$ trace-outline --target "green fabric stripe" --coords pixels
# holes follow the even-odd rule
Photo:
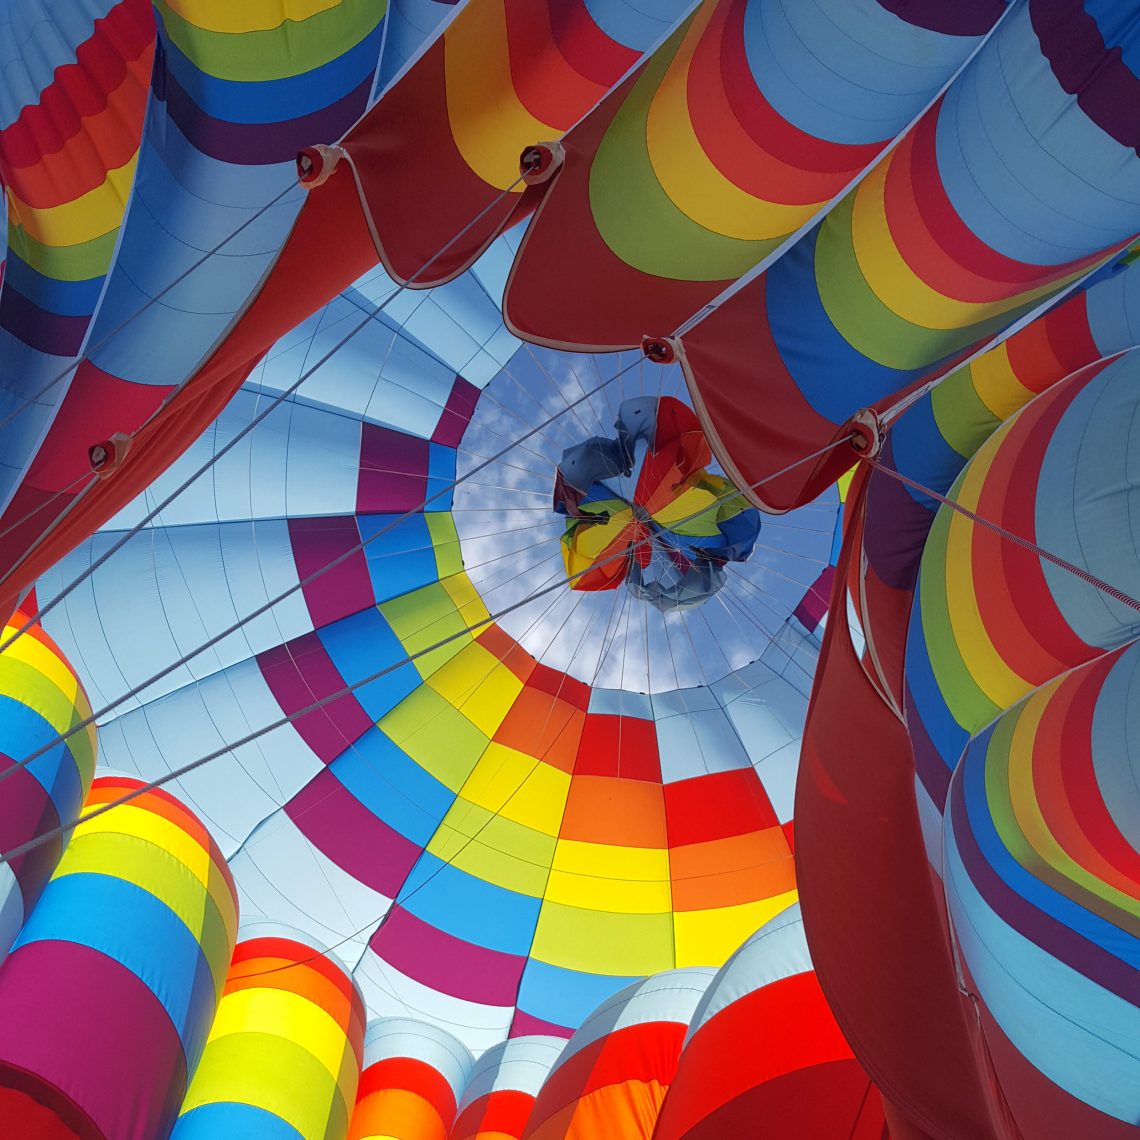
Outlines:
[[[174,12],[164,0],[155,0],[156,9],[171,40],[202,71],[218,79],[245,82],[262,82],[292,77],[315,69],[339,57],[366,37],[384,17],[387,0],[344,0],[336,7],[316,14],[303,21],[284,20],[277,28],[236,33],[213,32],[196,26]]]

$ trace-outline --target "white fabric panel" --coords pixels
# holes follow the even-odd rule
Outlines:
[[[355,509],[359,460],[360,421],[355,417],[289,400],[280,405],[200,477],[190,484],[151,525],[172,526],[255,518],[352,514]],[[213,425],[143,493],[107,523],[104,530],[126,530],[136,525],[154,508],[241,433],[267,406],[271,397],[244,388],[237,393]]]
[[[246,381],[245,389],[260,389],[268,399],[294,386],[303,373],[312,370],[292,399],[316,409],[333,409],[355,420],[362,418],[428,439],[433,433],[454,381],[455,370],[419,345],[398,334],[388,310],[368,320],[376,302],[350,288],[280,341]],[[337,347],[345,337],[351,337],[341,347]]]
[[[686,1038],[686,1043],[714,1016],[743,997],[769,984],[813,969],[803,929],[800,904],[795,903],[765,924],[741,945],[717,973],[704,995],[692,1019]]]
[[[229,861],[244,906],[246,900],[261,913],[271,915],[307,931],[334,949],[347,961],[355,963],[364,952],[367,942],[392,903],[390,898],[355,879],[334,863],[308,840],[284,811],[279,809],[258,825]]]
[[[559,1067],[583,1048],[618,1030],[638,1025],[666,1022],[688,1025],[716,971],[710,968],[692,967],[665,971],[651,976],[620,991],[600,1005],[573,1035],[555,1067]]]
[[[535,1097],[567,1044],[565,1039],[543,1035],[531,1035],[509,1039],[490,1049],[476,1062],[459,1105],[460,1114],[473,1102],[496,1091],[519,1091]]]
[[[500,305],[510,254],[504,251],[500,238],[482,257],[475,271],[430,291],[406,290],[389,303],[383,315],[403,326],[406,333],[424,344],[456,373],[481,388],[497,374],[519,347],[520,341],[507,331],[502,320]],[[378,270],[357,282],[354,289],[374,304],[392,292],[392,281]]]
[[[100,727],[100,758],[107,764],[148,780],[154,779],[217,750],[280,718],[282,714],[255,661],[243,662],[194,685],[171,693]],[[257,824],[298,791],[323,767],[291,725],[284,725],[164,786],[200,816],[228,859]]]
[[[447,1028],[464,1041],[476,1057],[505,1038],[509,1030],[514,1011],[512,1007],[489,1006],[457,998],[426,986],[408,977],[378,956],[368,948],[353,973],[365,996],[370,1017],[400,1016],[427,1020]]]
[[[593,688],[591,691],[588,712],[593,713],[632,717],[648,720],[654,720],[653,701],[649,695],[626,690],[602,688]]]
[[[10,866],[5,863],[0,865],[0,964],[7,955],[24,922],[24,911],[22,893]]]
[[[97,571],[44,618],[44,626],[83,674],[96,709],[140,684],[299,582],[285,521],[268,521],[182,527],[141,532],[109,561],[105,572]],[[300,590],[121,706],[130,710],[314,629]],[[50,597],[111,545],[116,536],[100,532],[41,578],[42,597]]]
[[[739,739],[747,742],[750,761],[758,774],[780,822],[786,822],[793,817],[795,784],[800,752],[800,741],[806,716],[807,700],[789,681],[773,673],[763,661],[758,661],[712,687]]]
[[[669,783],[706,774],[716,773],[749,767],[749,757],[738,735],[734,724],[725,713],[713,690],[706,688],[688,688],[657,694],[652,698],[663,782]]]
[[[422,1061],[430,1065],[447,1080],[458,1102],[469,1079],[474,1063],[471,1053],[463,1043],[445,1030],[434,1025],[407,1018],[385,1018],[368,1023],[364,1046],[364,1068],[381,1061],[393,1058],[404,1058]]]

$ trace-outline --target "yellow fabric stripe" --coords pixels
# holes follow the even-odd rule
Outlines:
[[[519,178],[519,155],[526,145],[560,135],[561,131],[534,118],[520,101],[513,85],[503,0],[487,0],[468,6],[444,34],[444,52],[447,110],[456,147],[473,172],[489,185],[504,190]],[[526,187],[520,183],[514,190],[518,194]]]
[[[1006,420],[1033,398],[1034,393],[1019,381],[1010,364],[1008,354],[1008,342],[1003,342],[976,359],[970,366],[970,379],[978,397],[986,408],[999,420]]]
[[[432,837],[427,850],[443,861],[487,883],[536,898],[543,897],[556,842],[555,837],[494,814],[487,809],[460,798],[456,800]]]
[[[137,159],[137,152],[126,164],[110,171],[102,183],[74,200],[52,207],[40,209],[23,202],[9,190],[10,218],[21,226],[31,237],[44,244],[57,247],[78,245],[95,239],[114,230],[120,225],[134,176]]]
[[[516,675],[480,644],[471,642],[435,672],[427,683],[489,737],[494,735],[524,686]]]
[[[208,885],[210,878],[211,860],[207,850],[179,826],[164,817],[151,812],[134,802],[130,802],[78,825],[73,834],[72,844],[85,837],[124,837],[148,843],[177,859],[189,869],[204,887]],[[109,859],[102,873],[115,875],[120,872],[115,859]],[[69,856],[65,854],[58,873],[66,873]],[[151,852],[138,851],[146,859],[151,857]]]
[[[779,238],[794,231],[823,204],[786,205],[754,197],[727,178],[708,157],[695,132],[688,107],[689,71],[695,51],[717,7],[711,3],[702,5],[650,105],[646,123],[647,148],[652,168],[666,194],[686,216],[710,231],[735,239],[756,240]]]
[[[423,685],[415,690],[379,722],[380,729],[417,764],[454,792],[458,792],[488,744],[486,735],[429,686]]]
[[[300,23],[315,15],[338,7],[342,0],[241,0],[240,4],[231,0],[165,0],[166,6],[191,25],[207,31],[236,34],[274,29],[287,21]]]
[[[891,312],[920,328],[943,330],[964,329],[992,317],[1011,311],[1057,290],[1064,283],[1055,281],[999,299],[982,303],[961,301],[943,294],[923,281],[904,260],[890,231],[885,212],[885,184],[888,167],[896,158],[892,155],[871,170],[856,192],[852,212],[852,238],[857,261],[870,289]]]
[[[492,742],[486,749],[460,791],[461,797],[494,813],[551,836],[557,835],[571,779],[569,774],[509,747]]]
[[[699,911],[677,912],[673,917],[675,932],[676,966],[719,966],[757,929],[796,901],[799,892],[791,891],[764,899],[735,906]]]
[[[950,623],[963,663],[979,688],[998,708],[1007,708],[1025,695],[1029,687],[1025,679],[1010,669],[993,643],[980,613],[972,565],[972,543],[975,527],[971,521],[954,511],[949,522],[946,545],[946,600]],[[993,457],[1007,432],[1000,428],[978,454],[974,462],[966,468],[956,496],[957,501],[968,509],[976,511],[980,494]],[[964,728],[971,733],[980,726],[965,724]]]
[[[532,956],[545,963],[585,972],[623,976],[649,975],[674,966],[673,921],[671,913],[649,914],[613,913],[564,905],[547,898],[542,905],[532,949]]]
[[[203,882],[198,868],[189,865],[172,851],[157,849],[153,843],[128,835],[77,835],[70,843],[54,877],[58,879],[71,874],[92,873],[117,878],[145,890],[164,904],[186,925],[197,942],[202,943],[206,924],[216,913],[231,934],[236,932],[236,913],[232,899],[220,876],[215,876],[215,890]],[[223,971],[229,966],[227,961],[220,964]]]
[[[11,661],[24,663],[42,674],[73,704],[77,703],[76,698],[81,690],[76,676],[65,661],[34,636],[30,634],[20,638],[7,648],[0,657],[0,678]],[[5,641],[15,634],[19,626],[6,626],[3,635]]]
[[[276,988],[251,988],[229,992],[221,1001],[207,1041],[207,1049],[221,1039],[231,1035],[255,1033],[279,1037],[300,1044],[315,1057],[335,1080],[340,1073],[344,1053],[348,1046],[344,1031],[333,1017],[322,1008],[300,995]]]
[[[656,914],[670,910],[671,898],[668,851],[658,849],[626,847],[561,840],[557,848],[546,894],[549,900],[580,908],[621,913]]]
[[[346,1043],[340,1081],[335,1080],[323,1064],[302,1044],[276,1035],[256,1032],[240,1032],[217,1039],[207,1047],[183,1102],[181,1115],[214,1103],[238,1103],[253,1106],[280,1118],[297,1130],[305,1140],[325,1140],[344,1135],[359,1078],[354,1058]]]

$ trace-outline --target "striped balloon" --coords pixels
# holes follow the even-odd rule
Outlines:
[[[676,1074],[662,1108],[652,1140],[720,1140],[757,1134],[773,1140],[880,1140],[886,1133],[880,1096],[848,1046],[821,991],[808,951],[798,904],[760,928],[724,965],[710,984],[691,1022]]]
[[[1126,258],[1088,289],[1082,289],[970,363],[956,370],[893,423],[879,460],[881,465],[941,494],[946,494],[966,463],[1002,422],[1037,396],[1081,368],[1135,345],[1140,337],[1140,273]],[[870,643],[875,669],[895,704],[901,706],[901,672],[906,623],[922,551],[939,505],[938,500],[879,471],[870,475],[862,540],[865,557],[855,591],[863,626],[871,631]]]
[[[47,624],[92,678],[92,699],[104,704],[141,685],[100,727],[105,762],[157,776],[285,716],[295,719],[174,785],[210,822],[248,904],[329,944],[347,944],[372,1017],[413,1016],[435,1021],[476,1051],[530,1033],[568,1037],[600,1002],[648,974],[680,966],[719,966],[744,938],[796,898],[791,817],[798,743],[817,643],[791,615],[831,550],[836,497],[816,505],[808,519],[770,520],[753,559],[734,566],[748,592],[729,605],[711,604],[678,623],[639,603],[611,619],[612,600],[563,589],[516,615],[489,616],[564,574],[547,460],[582,439],[580,421],[568,414],[527,445],[544,460],[521,472],[517,454],[455,485],[515,436],[503,406],[532,410],[563,399],[550,376],[593,382],[552,351],[518,352],[495,304],[511,256],[505,241],[474,272],[431,293],[393,295],[389,278],[370,276],[282,339],[213,426],[148,494],[162,496],[221,450],[371,308],[392,302],[200,481],[168,507],[146,541],[134,540],[47,616]],[[54,596],[149,509],[144,498],[41,579],[40,596]],[[148,679],[204,640],[218,636],[208,671],[190,663],[151,685]],[[613,423],[612,387],[575,412]],[[292,591],[271,612],[222,638],[227,628],[281,591]],[[653,376],[683,399],[679,368]],[[350,685],[359,687],[315,711],[311,704]],[[692,641],[719,656],[696,656]]]
[[[7,263],[0,303],[0,415],[5,419],[18,410],[20,417],[0,431],[0,511],[4,508],[67,388],[66,382],[48,387],[80,352],[110,268],[136,167],[155,44],[155,20],[149,0],[13,0],[0,10],[0,183],[6,190],[8,209]],[[38,403],[23,406],[34,395]]]
[[[442,1029],[407,1018],[386,1018],[370,1023],[365,1036],[364,1067],[349,1130],[349,1140],[445,1140],[455,1117],[458,1100],[467,1081],[474,1062],[466,1046]]]
[[[686,1030],[714,974],[713,970],[692,968],[662,972],[626,988],[596,1009],[569,1041],[536,1098],[524,1140],[595,1140],[603,1136],[620,1136],[624,1140],[651,1140],[661,1105],[674,1078]]]
[[[166,792],[153,789],[80,825],[0,973],[0,1120],[10,1136],[56,1135],[95,1140],[148,1140],[169,1134],[190,1077],[202,1054],[235,942],[236,900],[233,882],[220,852],[196,817]],[[85,807],[94,810],[144,786],[128,777],[101,776],[93,782]]]
[[[343,968],[317,944],[292,930],[267,923],[256,923],[242,931],[206,1048],[182,1106],[170,1140],[215,1140],[222,1135],[250,1140],[274,1140],[285,1135],[303,1140],[344,1140],[355,1101],[364,1046],[364,1001]]]
[[[239,329],[264,346],[380,262],[393,277],[422,288],[450,280],[468,268],[505,226],[531,209],[538,197],[520,180],[520,155],[526,148],[561,135],[597,104],[674,24],[694,0],[662,0],[652,5],[634,5],[625,0],[468,0],[402,76],[341,142],[354,158],[355,176],[345,163],[311,194],[269,283]],[[337,258],[313,257],[313,251],[336,243]]]
[[[0,529],[13,528],[10,549],[23,555],[30,547],[32,563],[0,553],[0,597],[5,577],[14,570],[22,581],[37,560],[42,568],[114,513],[205,428],[220,406],[200,399],[166,402],[193,373],[250,298],[295,219],[305,194],[296,186],[295,155],[305,145],[334,142],[364,111],[373,87],[383,36],[384,0],[305,0],[284,6],[274,0],[250,0],[237,5],[156,0],[158,39],[145,132],[132,187],[128,174],[116,200],[119,211],[129,188],[132,201],[91,330],[89,354],[67,386],[57,386],[39,415],[26,412],[0,430],[0,452],[11,467],[0,471]],[[90,476],[89,447],[118,433],[135,433],[146,423],[165,436],[147,460],[150,435],[134,439],[129,469],[91,488],[77,485]],[[23,405],[39,388],[33,376],[21,374],[13,399]],[[142,7],[153,43],[155,19],[146,0],[124,0],[121,9]],[[116,240],[109,223],[98,226],[109,257]],[[36,546],[50,526],[47,550]]]
[[[258,923],[243,929],[243,940],[237,945],[202,1060],[183,1102],[170,1140],[217,1140],[222,1136],[256,1140],[278,1140],[281,1136],[304,1140],[345,1140],[360,1078],[364,1029],[363,999],[342,966],[304,936],[273,924]]]
[[[862,181],[783,257],[681,338],[690,379],[704,407],[707,432],[734,461],[728,472],[738,486],[749,486],[847,433],[841,428],[859,409],[892,404],[898,393],[953,362],[1125,246],[1140,228],[1140,159],[1136,152],[1137,85],[1132,53],[1117,46],[1135,24],[1140,3],[1085,6],[1066,0],[1030,0],[1016,5],[941,98]],[[832,462],[802,465],[761,489],[756,499],[780,510],[811,497],[835,476]]]
[[[571,160],[554,183],[524,240],[504,305],[510,324],[528,339],[561,346],[635,347],[645,333],[669,334],[818,214],[932,101],[1004,10],[1003,0],[957,5],[952,17],[938,4],[863,3],[835,0],[806,4],[777,0],[706,0],[660,51],[565,140]]]
[[[488,1050],[477,1061],[462,1096],[456,1121],[447,1140],[521,1140],[530,1118],[535,1099],[566,1044],[565,1040],[549,1036],[534,1035],[513,1038]]]
[[[59,744],[56,739],[92,713],[87,695],[74,670],[46,631],[37,623],[0,655],[0,767],[3,810],[0,814],[0,850],[8,851],[77,817],[95,770],[96,732],[93,724]],[[58,834],[43,845],[0,866],[0,959],[8,950],[55,868],[65,843]],[[29,619],[18,611],[5,626],[0,638],[7,642]],[[50,744],[44,754],[22,768],[15,765]]]
[[[1040,684],[1129,640],[1140,631],[1140,619],[1133,608],[1105,596],[1099,589],[944,506],[935,518],[923,556],[908,638],[905,677],[907,714],[918,777],[919,809],[936,869],[940,864],[941,817],[950,777],[970,737]],[[955,501],[1136,597],[1140,594],[1140,568],[1131,534],[1129,422],[1135,413],[1140,354],[1136,352],[1087,368],[1032,402],[991,436],[966,467],[950,492]]]
[[[1140,643],[1132,642],[1038,689],[972,740],[953,777],[946,809],[945,884],[967,987],[980,1001],[986,1040],[1006,1096],[1026,1137],[1133,1137],[1140,1114],[1140,754],[1136,740],[1140,714],[1135,697],[1140,678]],[[1026,1065],[1039,1074],[1026,1089]]]

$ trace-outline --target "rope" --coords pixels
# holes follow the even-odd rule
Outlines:
[[[1006,529],[999,524],[983,517],[959,503],[893,469],[884,465],[876,459],[864,457],[865,461],[874,468],[913,489],[932,498],[962,515],[974,523],[988,529],[1017,546],[1064,570],[1134,610],[1140,611],[1140,601],[1082,568],[1029,540]]]
[[[0,772],[0,785],[17,770],[24,767],[78,733],[231,635],[386,535],[408,519],[418,515],[434,501],[448,494],[463,482],[496,462],[514,448],[542,431],[578,404],[584,402],[636,365],[636,361],[594,388],[587,391],[576,401],[567,405],[528,432],[450,483],[440,488],[416,507],[396,516],[386,525],[232,624],[225,629],[82,720],[37,750]],[[39,619],[37,614],[0,647],[0,654]],[[80,577],[40,613],[45,613],[82,582]],[[90,567],[85,577],[99,567],[123,543],[118,543]],[[164,503],[149,518],[163,510]]]
[[[628,551],[620,551],[599,562],[537,591],[443,638],[437,642],[390,663],[372,674],[345,686],[230,743],[141,785],[113,801],[58,825],[0,855],[0,864],[6,863],[107,812],[187,774],[335,701],[461,638],[469,635],[548,594],[561,589],[597,567],[629,556]],[[780,470],[764,477],[749,486],[749,491],[781,477],[802,464],[811,462],[837,447],[848,443],[851,437],[843,437],[810,454],[797,459]],[[706,513],[710,509],[706,506],[673,524],[680,526]],[[26,758],[0,775],[0,779],[31,761]],[[56,739],[39,751],[38,755],[60,743]],[[719,497],[726,500],[740,492],[735,488],[731,494]]]
[[[268,405],[207,461],[48,602],[0,646],[2,653],[99,569],[186,490],[249,434],[364,328],[405,291],[442,256],[523,180],[521,176],[487,205],[404,283],[399,285],[384,301],[374,307],[314,365],[304,371],[295,382],[272,399]],[[147,427],[148,420],[137,431]]]
[[[18,408],[0,421],[0,432],[54,387],[90,358],[90,354],[107,343],[142,315],[191,274],[280,201],[292,190],[297,188],[296,182],[291,182],[268,202],[259,208],[239,226],[201,256],[160,291],[147,299],[143,306],[110,330],[92,345],[85,347],[83,353],[32,396],[26,398]]]

